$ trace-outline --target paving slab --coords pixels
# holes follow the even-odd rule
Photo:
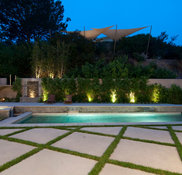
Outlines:
[[[172,126],[172,129],[177,130],[178,130],[182,131],[182,126]]]
[[[153,175],[152,173],[148,173],[143,171],[132,169],[118,166],[110,164],[106,164],[99,175]]]
[[[4,140],[0,140],[0,165],[1,165],[18,157],[32,150],[33,148],[34,150],[34,147],[18,143],[8,141]]]
[[[23,130],[21,129],[0,129],[0,135],[5,135],[18,131]]]
[[[170,143],[174,143],[168,131],[155,130],[149,129],[140,128],[132,127],[128,127],[124,134],[124,136],[134,138],[136,138],[148,140],[152,140],[162,142]]]
[[[94,132],[105,134],[109,134],[114,135],[120,134],[119,133],[122,127],[87,127],[80,129],[83,130]]]
[[[175,147],[161,145],[141,142],[128,140],[122,139],[117,146],[110,158],[113,159],[126,162],[130,162],[136,164],[154,168],[175,172],[182,173],[182,163]]]
[[[83,153],[99,156],[101,156],[114,139],[115,138],[110,137],[95,135],[83,133],[81,133],[76,132],[72,134],[53,144],[53,146],[67,149]]]
[[[1,175],[23,175],[21,174],[28,175],[73,175],[71,174],[78,175],[84,175],[88,174],[90,170],[95,166],[96,161],[76,156],[58,152],[56,152],[48,150],[43,150],[39,152],[28,158],[17,164],[2,172]]]
[[[20,139],[25,140],[26,140],[42,144],[44,144],[55,138],[68,132],[68,131],[58,129],[50,128],[34,128],[36,129],[32,129],[15,135],[11,136],[11,137]]]
[[[174,134],[176,134],[181,144],[182,144],[182,132],[177,132]]]

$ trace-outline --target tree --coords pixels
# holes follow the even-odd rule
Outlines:
[[[66,22],[62,22],[64,17],[63,12],[64,12],[64,8],[60,0],[12,0],[0,0],[0,38],[1,40],[22,41],[26,41],[30,42],[31,39],[35,40],[36,39],[44,39],[48,37],[48,36],[66,28],[67,26],[67,22],[71,19],[67,18]]]

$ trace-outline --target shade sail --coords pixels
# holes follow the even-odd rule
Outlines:
[[[129,35],[145,28],[147,27],[142,27],[140,28],[126,29],[116,29],[118,30],[114,29],[109,29],[101,33],[105,34],[108,38],[118,41],[117,40],[121,39],[121,38]],[[96,28],[95,30],[97,30]]]
[[[112,27],[114,26],[110,26],[110,27],[101,28],[96,30],[96,29],[84,31],[80,31],[80,35],[81,35],[88,39],[93,39],[100,35],[102,33],[106,31]]]

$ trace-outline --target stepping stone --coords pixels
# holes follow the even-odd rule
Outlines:
[[[15,165],[6,170],[2,172],[1,171],[1,175],[20,175],[24,174],[29,175],[77,175],[85,175],[89,173],[96,163],[96,161],[89,159],[84,158],[77,156],[67,154],[48,150],[45,149],[37,153]]]
[[[167,127],[165,126],[148,126],[146,127],[152,128],[163,129],[167,129]]]
[[[105,134],[116,135],[118,135],[122,127],[87,127],[80,129],[83,130],[94,132]]]
[[[182,131],[182,126],[172,126],[173,131],[174,130],[178,130]]]
[[[111,143],[114,139],[115,138],[110,137],[95,135],[83,133],[81,133],[76,132],[72,134],[53,144],[53,146],[61,148],[65,148],[66,149],[75,151],[79,152],[93,155],[100,156],[104,153],[107,148]]]
[[[0,135],[5,135],[18,131],[23,130],[21,129],[0,129]]]
[[[174,134],[176,134],[181,144],[182,144],[182,132],[177,132]]]
[[[137,138],[141,139],[157,141],[162,142],[170,143],[174,143],[168,131],[155,130],[149,129],[138,128],[132,127],[128,127],[125,133],[124,132],[124,136],[133,138]]]
[[[18,143],[14,142],[12,142],[4,140],[0,140],[0,165],[2,165],[7,162],[12,160],[30,151],[33,149],[34,149],[34,147],[23,144]]]
[[[56,138],[57,137],[62,135],[68,132],[68,131],[58,129],[48,128],[37,128],[33,129],[26,131],[22,133],[17,134],[10,137],[21,139],[24,140],[26,140],[42,144],[44,144]]]
[[[161,145],[141,142],[128,140],[122,139],[117,146],[110,158],[113,159],[126,162],[130,162],[136,164],[154,168],[175,172],[182,173],[182,163],[175,147]]]
[[[121,174],[126,175],[151,175],[153,174],[142,171],[128,168],[118,166],[110,164],[106,164],[99,175],[113,175],[111,174],[116,175],[123,175]]]

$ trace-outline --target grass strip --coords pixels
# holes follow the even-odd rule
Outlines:
[[[27,131],[33,128],[26,128],[19,131],[16,131],[12,133],[5,135],[6,136],[10,136],[20,133]]]
[[[97,132],[93,132],[84,130],[79,130],[78,132],[89,134],[103,136],[112,137],[116,137],[116,135],[106,134]]]
[[[60,136],[59,136],[45,144],[45,145],[49,145],[53,144],[58,141],[70,135],[75,132],[79,131],[82,127],[81,126],[79,127],[64,134]]]
[[[102,156],[98,162],[94,167],[89,173],[89,175],[98,175],[100,171],[101,171],[105,164],[108,160],[110,156],[116,147],[120,140],[126,130],[127,127],[125,125],[121,130],[119,134],[115,137],[114,141],[111,143]]]
[[[59,152],[68,154],[77,156],[90,159],[98,161],[100,158],[101,157],[96,156],[83,153],[82,153],[75,151],[65,149],[52,146],[47,145],[46,148],[50,150]]]
[[[0,136],[0,140],[1,139],[9,141],[23,144],[36,147],[41,147],[41,148],[45,145],[41,144],[40,144],[33,142],[25,140],[23,140],[15,138],[4,136]]]
[[[111,164],[120,166],[132,169],[135,169],[151,173],[155,174],[166,175],[181,175],[181,173],[177,173],[164,170],[152,168],[151,167],[147,167],[140,165],[135,164],[128,162],[124,162],[115,160],[109,159],[107,162]]]
[[[28,152],[27,153],[20,156],[15,159],[10,161],[6,163],[1,166],[0,167],[0,172],[1,172],[7,169],[16,164],[29,157],[35,154],[44,148],[36,148]]]
[[[150,127],[146,126],[132,126],[134,127],[146,129],[158,130],[163,131],[168,131],[167,127],[165,130],[165,128],[161,129],[163,128],[153,128],[151,125]],[[165,127],[166,127],[166,126],[165,125]]]
[[[172,146],[175,147],[175,144],[162,142],[152,140],[148,140],[136,138],[127,137],[123,136],[122,139],[124,139],[136,141],[148,143],[156,144],[168,146]]]
[[[182,162],[182,145],[179,140],[172,128],[171,126],[168,126],[168,129],[173,140],[176,146],[176,148],[178,152],[179,156]]]

